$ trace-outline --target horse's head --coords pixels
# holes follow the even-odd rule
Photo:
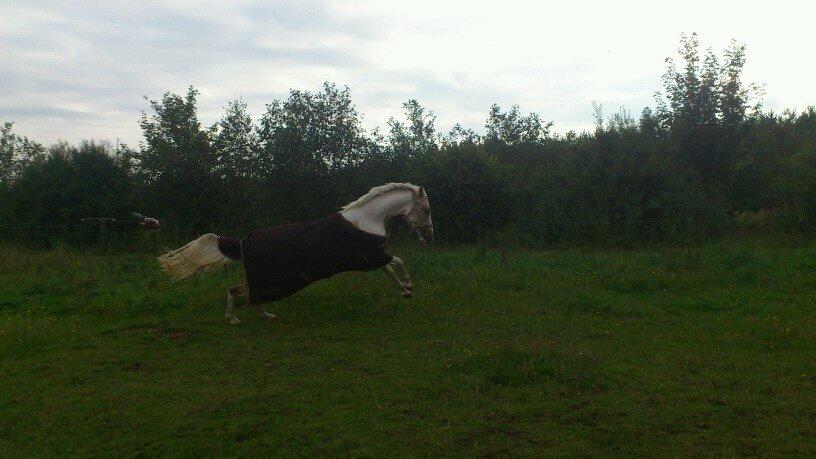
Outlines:
[[[433,226],[430,206],[427,194],[421,185],[415,192],[411,204],[407,207],[407,211],[404,213],[404,217],[407,222],[418,234],[421,244],[430,243],[434,236]]]
[[[407,183],[391,183],[372,188],[368,193],[355,201],[343,207],[341,213],[344,218],[355,226],[370,233],[387,236],[386,221],[393,218],[403,218],[417,233],[421,243],[428,243],[433,239],[434,235],[430,206],[428,196],[423,187]]]

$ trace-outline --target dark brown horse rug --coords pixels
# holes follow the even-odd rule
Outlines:
[[[304,223],[294,223],[253,231],[243,240],[219,236],[218,247],[222,254],[234,260],[243,259],[250,303],[259,304],[278,300],[293,294],[314,282],[347,271],[367,271],[382,267],[392,261],[392,256],[384,252],[387,237],[373,234],[358,229],[338,212],[324,218]]]

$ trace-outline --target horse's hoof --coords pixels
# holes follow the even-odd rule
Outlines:
[[[235,316],[234,316],[229,320],[230,324],[237,325],[241,323],[240,319]]]
[[[411,298],[413,295],[414,294],[410,291],[407,290],[403,292],[402,295],[405,298]]]
[[[277,316],[275,314],[265,313],[266,312],[259,314],[259,318],[269,320],[276,319]]]
[[[407,289],[409,291],[413,291],[413,287],[412,283],[408,282],[410,283],[405,283],[403,284],[405,289]]]

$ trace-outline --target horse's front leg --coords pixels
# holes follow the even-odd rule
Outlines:
[[[403,261],[398,257],[393,255],[390,265],[392,265],[394,270],[399,277],[404,287],[407,291],[412,292],[413,290],[413,286],[412,281],[409,275],[405,269]]]
[[[390,264],[383,266],[382,268],[386,273],[392,280],[397,288],[402,292],[403,297],[408,298],[412,297],[412,292],[406,288],[402,282],[394,271]]]

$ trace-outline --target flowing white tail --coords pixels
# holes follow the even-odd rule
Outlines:
[[[218,247],[218,236],[209,232],[178,249],[170,251],[158,257],[164,271],[173,279],[184,279],[193,274],[201,274],[216,270],[230,263],[232,260],[222,254]]]

